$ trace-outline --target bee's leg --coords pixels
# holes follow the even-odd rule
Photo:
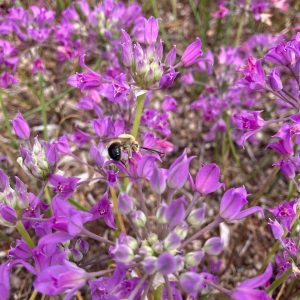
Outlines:
[[[128,159],[131,159],[132,157],[132,150],[129,146],[127,150],[128,155]]]

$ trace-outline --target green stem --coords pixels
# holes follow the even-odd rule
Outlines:
[[[51,105],[60,100],[66,95],[70,92],[74,90],[74,88],[73,87],[69,87],[66,89],[51,100],[47,102],[45,104],[47,108]],[[32,115],[41,111],[42,110],[41,106],[39,106],[23,114],[24,117],[26,118]]]
[[[163,287],[165,286],[161,285],[158,287],[157,287],[153,294],[154,298],[154,300],[161,300],[162,298]]]
[[[136,139],[138,133],[140,122],[143,110],[145,99],[146,94],[142,94],[137,97],[137,102],[135,116],[133,125],[131,133]]]
[[[43,89],[43,82],[44,82],[42,73],[40,73],[38,74],[39,82],[39,94],[42,117],[43,127],[43,136],[46,141],[48,139],[47,124],[47,104],[44,96]]]
[[[292,274],[292,268],[289,268],[267,288],[267,293],[270,294],[278,287],[284,282],[286,281],[288,277]]]
[[[240,43],[240,39],[243,31],[243,28],[246,22],[247,14],[247,10],[250,4],[251,4],[251,0],[247,0],[246,3],[246,7],[244,9],[244,13],[242,15],[240,20],[239,21],[239,26],[238,26],[236,38],[235,43],[235,47],[238,47]]]
[[[231,152],[239,167],[240,167],[240,160],[235,147],[234,143],[232,139],[232,132],[230,123],[230,119],[228,114],[226,114],[226,123],[228,139]]]
[[[25,228],[22,222],[23,221],[17,221],[16,226],[16,228],[20,234],[23,238],[30,248],[34,248],[35,246],[35,245],[29,234]]]
[[[78,209],[82,211],[88,211],[88,209],[87,209],[80,204],[74,199],[73,198],[69,198],[68,201],[69,203]]]

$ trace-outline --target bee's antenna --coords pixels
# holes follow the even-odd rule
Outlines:
[[[140,146],[139,148],[153,153],[156,153],[163,157],[163,156],[166,154],[157,150],[145,147]]]

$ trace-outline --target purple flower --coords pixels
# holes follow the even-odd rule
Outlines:
[[[244,75],[244,81],[247,86],[251,89],[255,89],[259,90],[264,87],[265,87],[266,83],[265,78],[265,74],[262,65],[261,60],[256,60],[254,57],[250,56],[246,65],[241,69]]]
[[[158,20],[152,16],[147,20],[148,19],[144,19],[145,29],[144,34],[145,32],[145,43],[149,45],[151,45],[155,44],[158,36],[159,27],[158,26]]]
[[[289,258],[278,256],[280,255],[275,255],[275,260],[277,267],[278,272],[276,277],[278,277],[282,275],[285,271],[291,267],[292,267],[292,263],[290,262]]]
[[[102,83],[102,79],[100,75],[95,73],[77,73],[73,75],[72,75],[68,78],[67,82],[69,85],[82,90],[87,90],[94,89],[100,87],[101,83]]]
[[[177,101],[172,97],[168,95],[166,95],[162,104],[162,109],[166,112],[172,111],[176,112],[178,110],[177,107]]]
[[[12,126],[16,135],[18,136],[18,138],[25,140],[29,139],[30,135],[30,128],[27,122],[23,117],[20,111],[12,121]]]
[[[8,253],[9,257],[13,257],[19,259],[23,259],[25,260],[31,257],[32,257],[32,250],[24,240],[17,240],[15,246],[10,249]]]
[[[71,299],[77,290],[84,286],[88,278],[88,274],[82,269],[78,267],[74,264],[70,262],[65,261],[64,265],[57,265],[51,266],[45,269],[39,273],[33,284],[35,289],[41,293],[52,296],[53,295],[58,295],[62,293],[67,293],[64,299]]]
[[[247,199],[247,195],[248,195],[246,190],[245,187],[240,187],[238,188],[232,188],[226,191],[223,196],[221,200],[220,209],[220,216],[224,219],[228,221],[238,220],[243,218],[249,215],[257,212],[261,212],[263,215],[263,211],[261,207],[256,206],[246,209],[242,211],[240,210],[248,203]]]
[[[199,274],[191,271],[181,274],[180,279],[180,284],[184,291],[191,296],[196,298],[197,294],[207,287],[207,285],[204,281],[204,278],[205,279],[209,281],[213,281],[215,280],[214,276],[208,273],[203,272]]]
[[[52,200],[52,205],[53,217],[50,219],[51,225],[54,229],[67,232],[71,235],[75,236],[81,232],[84,224],[92,219],[93,215],[87,212],[80,211],[76,209],[66,201],[56,196]]]
[[[187,220],[189,224],[190,224],[194,227],[198,227],[202,225],[205,219],[206,206],[205,208],[205,206],[195,209],[193,209],[188,216]]]
[[[173,162],[169,168],[168,172],[167,185],[172,189],[179,189],[183,187],[188,178],[189,174],[189,165],[191,161],[194,157],[190,157],[188,158],[186,154],[186,150],[184,150],[182,154]]]
[[[108,194],[106,192],[102,197],[90,210],[90,212],[93,216],[93,220],[100,219],[104,218],[103,219],[107,226],[108,226],[114,229],[116,228],[113,211],[112,212],[111,204],[108,198]]]
[[[277,46],[269,50],[269,51],[264,57],[265,60],[269,61],[278,65],[282,65],[286,66],[293,63],[295,59],[295,53],[293,48],[289,45],[283,42]]]
[[[185,216],[185,207],[186,201],[184,197],[182,195],[181,197],[177,199],[172,201],[171,203],[166,209],[165,213],[165,217],[167,222],[170,227],[171,228],[179,224],[184,220]]]
[[[184,67],[188,67],[198,62],[203,53],[201,47],[202,47],[202,43],[200,39],[201,38],[196,38],[196,40],[187,47],[182,55],[181,60],[182,63]]]
[[[41,59],[38,58],[34,60],[33,63],[32,72],[33,74],[42,73],[45,71],[45,68],[41,60]]]
[[[297,256],[298,250],[297,241],[296,243],[295,239],[289,238],[284,238],[282,241],[282,243],[285,249],[289,251],[292,255]],[[288,256],[288,253],[286,253],[286,256]]]
[[[125,66],[130,67],[131,67],[134,61],[132,45],[132,41],[130,37],[126,31],[122,30],[121,37],[121,41],[122,57],[122,61]]]
[[[176,45],[174,45],[170,51],[166,54],[164,63],[165,63],[166,66],[173,66],[176,60]]]
[[[199,250],[199,251],[190,252],[185,255],[185,262],[190,266],[194,266],[196,267],[201,261],[205,255],[205,252],[203,250]]]
[[[166,169],[160,168],[158,168],[155,164],[154,167],[153,172],[150,178],[150,183],[152,188],[156,193],[161,194],[165,191],[166,187],[167,171]]]
[[[213,237],[209,239],[204,243],[203,250],[207,253],[211,255],[218,255],[223,251],[224,247],[224,243],[222,239],[218,237]]]
[[[290,178],[294,178],[296,174],[295,175],[296,170],[296,166],[294,164],[290,159],[285,159],[287,160],[281,160],[275,163],[274,166],[278,166],[283,174],[287,177]]]
[[[169,253],[168,252],[164,252],[158,257],[157,262],[157,268],[160,273],[164,275],[167,275],[172,273],[176,271],[177,267],[177,261],[175,257]]]
[[[4,300],[8,300],[9,298],[10,285],[9,278],[10,270],[9,263],[5,262],[0,265],[0,287],[1,299]]]
[[[196,176],[196,180],[195,185],[196,190],[203,195],[206,195],[215,191],[224,186],[224,184],[219,182],[220,174],[220,170],[219,166],[213,163],[211,163],[202,167],[198,172]]]
[[[273,91],[278,91],[282,90],[283,86],[282,82],[280,78],[279,73],[277,69],[273,69],[268,77],[269,82],[270,86],[271,87]]]
[[[172,86],[178,74],[173,67],[170,67],[170,69],[168,73],[164,73],[161,77],[159,83],[159,87],[162,88],[168,88]]]
[[[281,239],[282,235],[283,237],[284,231],[282,227],[278,222],[277,220],[273,220],[269,219],[268,225],[269,224],[272,230],[273,235],[275,239]]]
[[[261,117],[260,115],[262,111],[242,111],[244,112],[234,114],[232,120],[236,128],[243,130],[248,130],[248,131],[252,130],[256,130],[264,126],[265,122]]]
[[[53,187],[53,189],[59,199],[63,199],[65,200],[69,198],[74,192],[77,186],[77,184],[79,180],[79,178],[73,177],[66,178],[66,177],[55,174],[51,174],[49,177],[49,182]]]
[[[273,217],[275,217],[280,220],[281,224],[289,231],[291,230],[291,224],[294,219],[296,215],[296,201],[293,200],[293,201],[283,203],[274,208],[268,210],[275,216]]]
[[[267,295],[266,291],[255,289],[261,286],[263,286],[268,282],[272,275],[272,266],[273,265],[269,264],[264,273],[255,277],[242,282],[234,290],[231,294],[232,299],[237,300],[271,300],[271,298]]]
[[[16,210],[6,204],[0,203],[0,223],[3,225],[9,226],[13,226],[16,224],[17,220],[17,215]]]
[[[137,278],[125,279],[125,270],[123,266],[117,265],[112,277],[102,277],[96,280],[90,280],[89,282],[90,290],[91,288],[92,299],[98,300],[102,299],[103,300],[109,300],[128,299],[130,295],[137,285],[141,279]],[[140,288],[137,293],[133,300],[139,300],[143,291],[146,286],[145,282]]]
[[[16,83],[18,83],[18,81],[15,76],[7,72],[3,72],[0,77],[0,87],[5,88],[6,88],[10,87]]]

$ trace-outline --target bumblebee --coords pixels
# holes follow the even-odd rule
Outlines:
[[[108,154],[111,159],[116,161],[120,161],[122,156],[122,151],[126,151],[128,156],[128,160],[132,158],[132,154],[133,152],[138,153],[141,148],[150,152],[159,153],[157,154],[162,155],[164,154],[156,150],[144,147],[141,147],[137,141],[136,141],[135,137],[129,134],[122,134],[115,138],[114,138],[109,142],[108,147]]]

